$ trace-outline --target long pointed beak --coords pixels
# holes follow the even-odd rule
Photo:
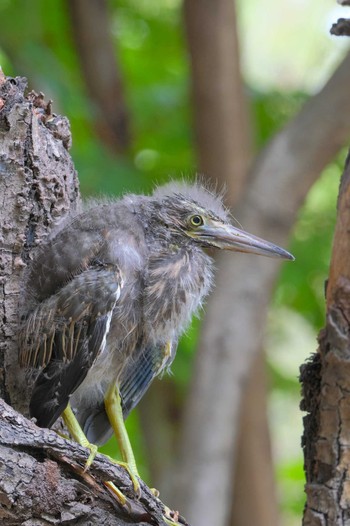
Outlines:
[[[222,225],[218,226],[204,225],[201,229],[199,237],[204,241],[218,248],[222,249],[267,256],[268,257],[279,258],[291,260],[295,259],[290,253],[278,246],[263,239],[246,232],[231,225]]]

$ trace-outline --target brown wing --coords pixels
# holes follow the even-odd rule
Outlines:
[[[96,264],[73,278],[53,295],[43,302],[27,317],[20,330],[20,362],[22,366],[36,368],[43,367],[35,383],[30,404],[30,411],[41,427],[50,427],[66,407],[70,396],[80,385],[98,355],[104,347],[114,307],[120,295],[121,283],[120,272],[116,266]]]

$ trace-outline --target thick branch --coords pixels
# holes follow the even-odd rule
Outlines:
[[[350,164],[348,158],[340,188],[338,204],[338,215],[334,239],[329,279],[327,289],[327,318],[326,327],[321,333],[319,340],[319,350],[310,363],[305,364],[300,371],[303,384],[303,397],[302,408],[309,413],[304,419],[305,428],[303,441],[307,482],[306,487],[307,499],[303,524],[310,526],[316,526],[320,524],[343,525],[350,521],[350,487],[348,479],[350,464],[350,324],[350,270],[349,265],[350,241]]]
[[[105,525],[124,526],[131,524],[143,525],[150,524],[165,526],[163,515],[163,507],[160,501],[154,497],[146,485],[141,481],[141,496],[136,500],[130,478],[124,469],[109,461],[105,456],[97,454],[89,471],[85,472],[83,468],[90,452],[75,443],[59,437],[54,431],[39,428],[33,423],[17,413],[0,399],[0,449],[1,453],[0,478],[0,498],[2,505],[0,509],[1,525],[22,524],[22,521],[36,517],[36,524],[61,524],[94,525],[98,526]],[[112,481],[128,496],[129,507],[122,508],[116,499],[103,484],[104,479]]]

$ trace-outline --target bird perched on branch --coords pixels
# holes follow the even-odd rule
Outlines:
[[[203,249],[214,247],[220,249],[258,254],[285,259],[294,259],[285,250],[245,232],[231,224],[230,217],[219,196],[197,183],[191,184],[173,182],[159,188],[151,195],[127,195],[118,200],[94,202],[79,215],[67,219],[64,224],[39,251],[30,268],[27,281],[26,311],[23,316],[20,334],[20,362],[23,367],[39,369],[30,402],[30,411],[40,427],[50,427],[61,414],[71,434],[81,444],[89,447],[94,455],[95,445],[104,444],[114,431],[122,453],[137,490],[137,468],[124,423],[125,418],[141,399],[154,378],[171,365],[175,355],[178,340],[210,289],[213,277],[212,260]]]

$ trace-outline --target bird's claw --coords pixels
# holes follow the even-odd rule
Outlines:
[[[90,468],[96,455],[98,451],[98,447],[95,445],[90,443],[86,446],[90,451],[90,453],[88,458],[85,464],[84,471],[85,472]]]
[[[104,481],[103,484],[112,492],[114,496],[116,496],[118,501],[122,507],[126,508],[129,513],[131,510],[131,506],[126,497],[119,488],[117,488],[113,482],[109,481]]]
[[[161,497],[160,496],[160,493],[158,489],[154,488],[150,488],[151,493],[157,498]]]
[[[141,486],[139,480],[139,476],[138,472],[133,469],[128,463],[121,461],[116,460],[111,457],[107,455],[105,455],[111,462],[126,469],[131,479],[133,486],[133,488],[137,498],[138,500],[141,496]]]
[[[139,477],[138,472],[136,475],[134,472],[127,463],[123,463],[125,468],[128,472],[132,482],[134,491],[136,495],[136,497],[138,500],[141,496],[141,486],[139,481]]]
[[[179,516],[179,512],[170,510],[171,509],[164,505],[164,512],[165,512],[163,516],[164,520],[167,525],[168,526],[180,526],[181,524],[178,520]]]
[[[117,461],[108,455],[103,455],[106,457],[113,463],[125,468],[129,475],[130,476],[137,499],[141,498],[141,488],[140,484],[138,480],[138,474],[139,473],[135,474],[131,467],[126,463],[121,461]],[[122,506],[130,508],[130,507],[124,494],[119,490],[115,484],[110,481],[104,481],[105,486],[109,488],[111,492],[115,495]],[[90,450],[90,454],[85,464],[84,471],[85,472],[89,469],[95,457],[98,452],[98,448],[96,445],[89,443],[86,447]]]

